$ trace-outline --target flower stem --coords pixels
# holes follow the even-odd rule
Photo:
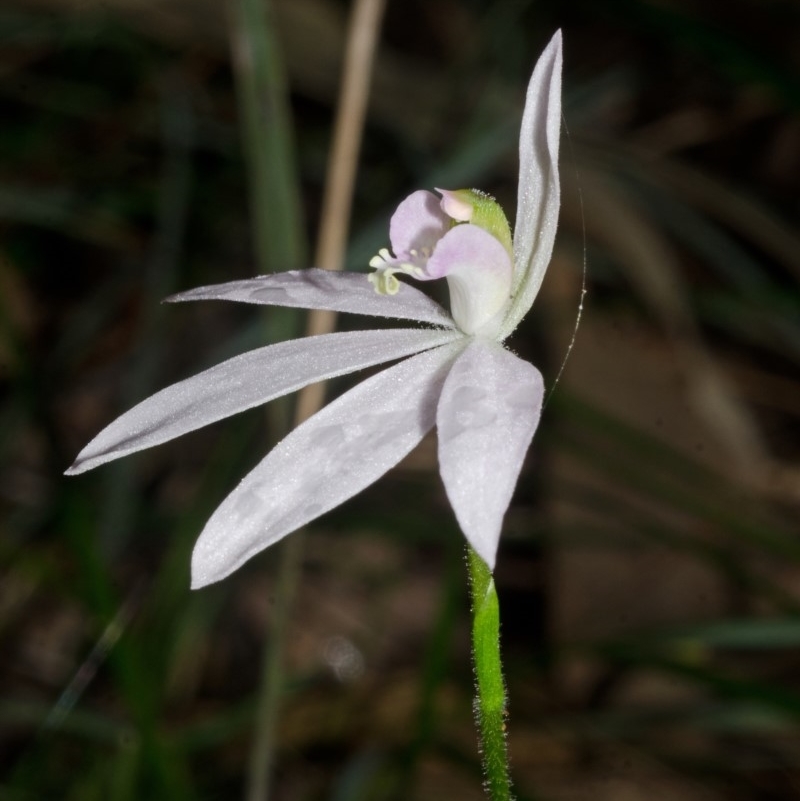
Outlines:
[[[468,546],[467,558],[469,569],[473,615],[472,632],[473,662],[477,688],[475,711],[479,732],[486,791],[491,801],[511,801],[512,797],[505,729],[506,707],[506,695],[500,654],[499,629],[499,603],[492,574],[485,562]]]

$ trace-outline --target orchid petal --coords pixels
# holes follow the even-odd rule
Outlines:
[[[452,341],[459,336],[455,332],[407,329],[388,329],[336,333],[278,343],[240,355],[154,394],[118,418],[96,436],[81,452],[66,474],[77,474],[117,458],[159,444],[206,425],[294,391],[306,385],[429,349]]]
[[[401,202],[390,221],[390,242],[395,255],[399,260],[412,259],[423,263],[439,240],[450,229],[451,221],[442,208],[440,199],[430,191],[419,190],[414,192]]]
[[[538,293],[551,257],[557,224],[560,201],[558,162],[561,109],[562,40],[560,31],[555,34],[537,62],[528,87],[520,137],[520,166],[517,209],[514,236],[514,250],[515,270],[513,291],[515,298],[502,330],[502,337],[508,336],[528,311]]]
[[[483,229],[471,224],[461,224],[452,229],[441,239],[428,263],[427,272],[431,278],[447,277],[451,301],[451,311],[456,324],[467,334],[475,333],[496,316],[509,300],[512,277],[512,266],[510,258],[502,244],[493,236]]]
[[[337,399],[290,433],[242,481],[213,514],[196,543],[192,559],[192,588],[197,588],[221,580],[261,550],[366,488],[409,453],[436,421],[436,403],[450,365],[463,344],[458,342],[413,357],[373,376]]]
[[[196,288],[167,298],[167,302],[177,302],[216,299],[257,304],[328,310],[366,315],[419,321],[449,328],[454,328],[453,321],[442,307],[416,288],[404,285],[402,292],[392,296],[378,295],[367,279],[367,275],[359,273],[341,273],[318,269],[309,269],[300,271],[290,271],[249,279]]]
[[[544,392],[542,377],[536,368],[505,350],[499,344],[482,339],[475,339],[456,361],[446,380],[437,411],[438,446],[440,470],[447,494],[463,533],[473,548],[493,570],[504,515],[508,507],[526,453],[539,420]]]

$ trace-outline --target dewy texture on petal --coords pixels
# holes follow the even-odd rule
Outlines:
[[[418,321],[448,328],[453,328],[453,320],[442,307],[416,288],[407,285],[402,292],[392,296],[377,295],[364,273],[338,273],[317,268],[299,271],[290,271],[249,279],[196,288],[167,298],[168,302],[177,302],[213,299],[311,309],[322,309],[348,313]]]
[[[419,190],[414,192],[401,202],[390,221],[390,243],[395,256],[400,260],[406,259],[423,262],[438,241],[448,231],[452,221],[442,209],[440,199],[430,191]]]
[[[508,507],[526,453],[539,420],[544,392],[542,377],[535,367],[510,353],[497,343],[476,338],[455,362],[446,380],[437,411],[440,470],[447,494],[463,533],[475,551],[493,570],[504,515]]]
[[[192,561],[192,588],[197,588],[225,578],[255,554],[366,488],[401,460],[433,426],[436,418],[436,403],[450,365],[464,344],[460,341],[408,359],[373,376],[334,401],[289,434],[251,471],[213,514],[195,546]]]
[[[556,231],[560,199],[558,160],[561,119],[562,40],[560,31],[555,34],[537,62],[528,87],[520,134],[520,167],[516,216],[513,245],[515,266],[513,290],[515,297],[501,332],[502,339],[511,333],[530,308],[538,292],[551,257]]]
[[[502,244],[494,237],[483,229],[471,224],[461,224],[450,230],[439,242],[428,264],[428,274],[433,278],[447,277],[448,283],[452,316],[459,328],[466,334],[474,334],[495,317],[506,304],[510,296],[512,265],[508,254]]]
[[[284,342],[257,349],[233,358],[154,394],[118,418],[97,435],[83,450],[67,473],[76,474],[125,455],[160,444],[188,432],[294,391],[306,385],[395,359],[451,342],[458,337],[457,332],[400,328],[336,333]]]

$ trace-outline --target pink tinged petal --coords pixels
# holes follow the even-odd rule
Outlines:
[[[251,471],[213,514],[196,543],[192,559],[192,588],[198,588],[222,579],[260,551],[366,488],[406,456],[432,427],[436,417],[436,404],[449,368],[463,344],[459,342],[411,358],[372,377],[334,401],[288,435]]]
[[[464,534],[472,547],[493,570],[504,515],[510,502],[525,455],[540,417],[543,395],[543,379],[536,368],[505,350],[499,344],[486,340],[474,340],[453,365],[444,386],[437,413],[440,470],[448,497]]]
[[[528,87],[520,134],[520,168],[514,242],[515,275],[513,288],[515,299],[502,331],[502,336],[507,336],[516,326],[530,308],[539,290],[552,254],[557,224],[560,201],[558,162],[561,115],[562,40],[560,31],[555,34],[537,62]]]
[[[414,287],[403,287],[403,291],[393,296],[377,295],[366,274],[358,273],[339,273],[317,269],[290,271],[244,280],[197,288],[168,297],[169,302],[205,300],[223,300],[311,309],[322,309],[373,316],[413,320],[450,328],[454,326],[452,319],[442,307]]]
[[[432,193],[425,190],[420,190],[413,193],[401,202],[390,221],[390,240],[392,249],[398,260],[411,262],[419,266],[424,266],[425,261],[433,250],[439,239],[450,229],[451,221],[441,207],[440,199]]]
[[[441,239],[428,263],[428,273],[433,278],[447,277],[450,293],[452,316],[459,328],[467,334],[482,333],[481,329],[496,318],[509,300],[513,268],[508,254],[500,242],[485,230],[470,224],[461,224],[452,229]]]
[[[406,329],[389,329],[336,333],[278,343],[237,356],[190,378],[170,386],[145,400],[118,418],[102,431],[86,446],[66,473],[78,474],[119,457],[160,444],[176,437],[296,390],[306,385],[439,346],[460,337],[456,332]]]

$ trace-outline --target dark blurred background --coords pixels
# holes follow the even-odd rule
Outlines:
[[[800,6],[778,0],[389,0],[355,198],[348,268],[360,270],[387,239],[387,217],[412,188],[475,186],[491,192],[514,214],[517,139],[525,85],[535,59],[556,28],[565,30],[563,210],[554,258],[541,295],[510,345],[554,382],[572,337],[585,267],[587,295],[574,349],[547,406],[508,517],[497,569],[510,700],[509,740],[520,799],[663,801],[787,799],[800,795],[800,235]],[[120,412],[157,389],[235,353],[302,332],[302,315],[226,304],[159,305],[172,291],[255,275],[252,180],[230,52],[233,4],[201,0],[5,0],[0,7],[0,514],[0,799],[227,799],[243,797],[263,644],[274,619],[278,549],[267,551],[219,586],[189,592],[189,552],[205,518],[286,428],[291,404],[275,404],[74,479],[61,476],[82,445]],[[289,670],[280,716],[273,798],[291,800],[480,799],[483,793],[472,716],[468,605],[462,541],[435,470],[435,440],[427,440],[398,469],[309,529],[286,645]],[[276,76],[286,78],[293,140],[288,172],[300,191],[294,255],[275,247],[274,270],[311,265],[349,8],[344,0],[271,0]],[[276,188],[267,200],[278,220],[293,201]]]

